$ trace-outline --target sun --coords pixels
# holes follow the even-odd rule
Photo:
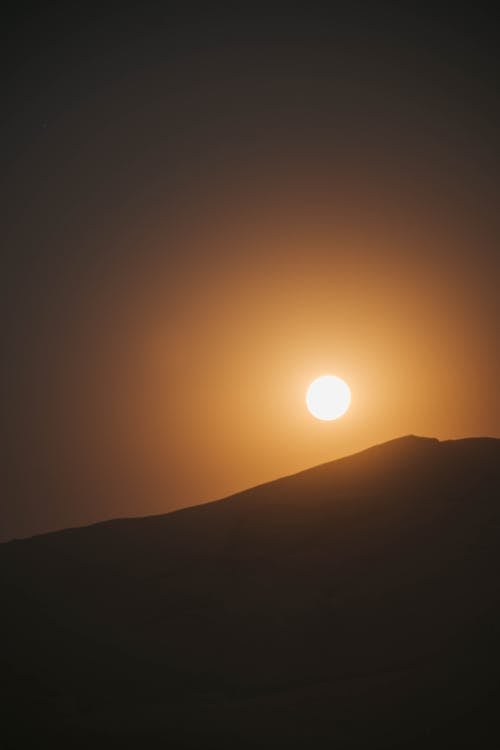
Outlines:
[[[331,375],[324,375],[314,380],[308,387],[306,395],[306,402],[309,412],[318,419],[326,421],[334,420],[342,416],[349,409],[351,398],[351,394],[350,389],[346,382],[337,376]]]

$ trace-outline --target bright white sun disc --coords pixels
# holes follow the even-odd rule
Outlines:
[[[340,417],[346,412],[349,407],[351,399],[351,393],[348,384],[337,376],[329,375],[324,375],[314,380],[309,386],[306,395],[306,401],[307,407],[311,414],[318,419],[327,421],[336,419]]]

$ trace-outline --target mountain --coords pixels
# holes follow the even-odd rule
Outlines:
[[[53,747],[269,748],[385,748],[500,747],[498,720],[500,657],[500,440],[481,438],[447,441],[408,436],[214,502],[160,516],[117,520],[0,544],[2,713],[0,737],[19,748],[50,741]]]

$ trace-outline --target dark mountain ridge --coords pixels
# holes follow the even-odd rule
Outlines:
[[[500,563],[500,440],[481,438],[446,441],[408,436],[217,501],[160,516],[117,520],[0,544],[0,583],[2,595],[3,704],[6,709],[5,735],[22,744],[34,738],[87,746],[114,741],[150,747],[159,742],[174,747],[388,747],[497,746],[495,716],[498,697],[500,606],[497,578]]]

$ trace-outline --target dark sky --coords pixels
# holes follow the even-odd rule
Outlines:
[[[427,11],[420,5],[349,3],[349,8],[317,13],[308,4],[296,13],[149,10],[143,3],[129,11],[17,11],[3,28],[3,69],[7,72],[2,120],[3,242],[2,424],[5,444],[0,539],[126,515],[145,515],[208,500],[408,432],[447,438],[500,433],[498,329],[499,233],[498,196],[499,118],[497,24],[477,4],[458,14],[456,5]],[[304,412],[304,391],[309,381],[331,371],[350,382],[354,402],[347,417],[326,426]]]

